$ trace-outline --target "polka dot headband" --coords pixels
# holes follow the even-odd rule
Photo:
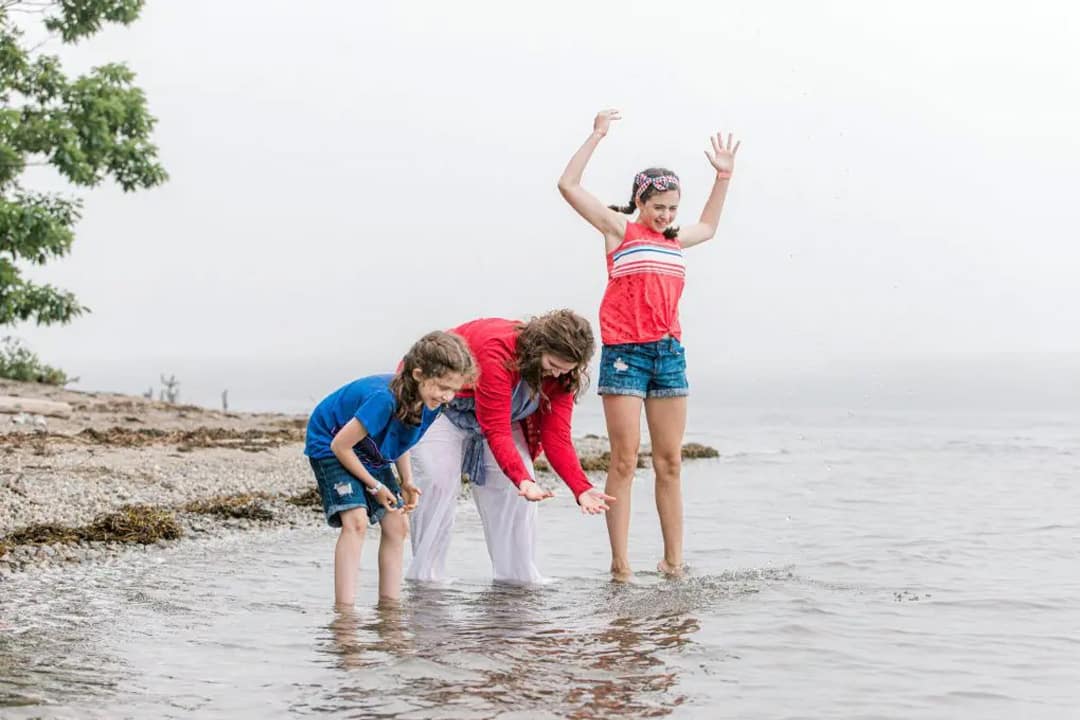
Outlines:
[[[653,177],[648,176],[644,173],[639,173],[635,178],[635,200],[639,199],[650,186],[661,192],[669,190],[679,190],[679,180],[676,176],[670,175],[664,175]]]

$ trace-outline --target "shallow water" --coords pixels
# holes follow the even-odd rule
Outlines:
[[[541,565],[552,581],[533,589],[492,585],[476,512],[462,504],[451,559],[455,581],[444,587],[407,587],[401,608],[374,609],[375,535],[366,542],[358,612],[346,617],[331,610],[333,531],[323,528],[255,533],[137,553],[103,564],[17,576],[0,587],[0,717],[176,717],[231,718],[322,715],[395,718],[690,717],[713,718],[890,717],[1080,718],[1080,422],[1062,418],[716,414],[693,439],[719,447],[722,458],[691,462],[684,467],[689,578],[675,583],[643,571],[632,586],[609,583],[603,520],[580,516],[566,492],[541,508]],[[650,482],[644,473],[633,491],[632,559],[642,571],[654,566],[661,551]]]

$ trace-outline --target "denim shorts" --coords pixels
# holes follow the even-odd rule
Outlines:
[[[335,456],[326,458],[308,458],[315,475],[327,522],[331,527],[340,528],[342,525],[340,513],[346,510],[362,507],[366,508],[369,525],[376,525],[387,511],[375,498],[367,492],[363,483],[346,469]],[[400,487],[389,465],[371,474],[397,497],[398,507],[403,505]]]
[[[601,395],[628,395],[645,398],[680,397],[689,395],[689,386],[686,374],[685,349],[676,338],[667,337],[654,342],[608,345],[603,346],[601,354],[597,392]]]

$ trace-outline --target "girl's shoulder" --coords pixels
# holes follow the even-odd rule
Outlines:
[[[468,334],[462,333],[466,338],[471,350],[478,359],[491,355],[512,357],[516,349],[516,344],[520,322],[501,318],[487,318],[482,320],[475,321],[469,329]]]
[[[375,374],[359,378],[348,385],[342,390],[349,390],[356,395],[365,399],[376,395],[387,394],[393,398],[393,394],[390,389],[390,385],[395,375],[388,373],[382,374]]]
[[[370,408],[377,406],[388,407],[391,412],[397,408],[397,399],[391,388],[391,381],[395,375],[389,374],[379,374],[360,378],[346,387],[349,391],[347,398],[357,407],[366,406]]]

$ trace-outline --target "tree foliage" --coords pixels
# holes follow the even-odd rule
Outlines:
[[[156,119],[149,114],[144,93],[134,84],[135,74],[122,64],[104,64],[76,77],[67,76],[58,57],[27,45],[24,31],[30,23],[39,23],[52,37],[70,44],[97,33],[107,23],[131,24],[144,6],[143,0],[0,0],[0,245],[0,326],[31,320],[41,325],[67,322],[86,311],[72,293],[46,284],[34,284],[23,277],[19,266],[40,265],[69,253],[82,206],[79,198],[29,189],[20,181],[28,167],[47,164],[75,186],[92,187],[110,178],[127,191],[155,186],[168,179],[151,138]]]

